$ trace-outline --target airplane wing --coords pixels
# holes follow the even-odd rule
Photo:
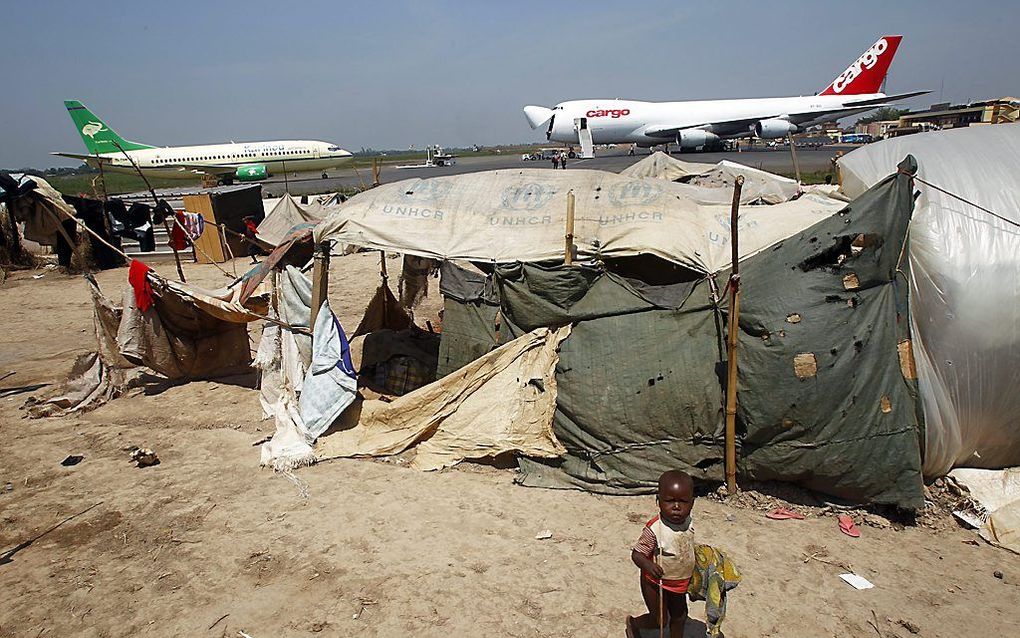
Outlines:
[[[846,103],[846,107],[881,106],[887,103],[910,98],[930,93],[930,91],[918,91],[907,93],[890,95],[880,98],[873,98],[865,100],[849,101]]]
[[[739,133],[745,133],[757,122],[764,119],[779,118],[786,119],[798,125],[815,124],[842,117],[881,106],[885,106],[898,101],[929,93],[931,91],[919,91],[907,93],[884,96],[885,97],[846,101],[841,107],[832,109],[790,113],[775,114],[759,117],[735,120],[693,123],[681,125],[659,125],[647,128],[642,132],[647,136],[665,139],[674,138],[681,130],[702,129],[708,130],[722,137]]]
[[[98,156],[84,154],[80,154],[65,152],[54,152],[50,155],[60,156],[84,161],[87,160],[96,160]]]

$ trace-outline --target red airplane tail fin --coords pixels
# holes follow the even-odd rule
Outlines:
[[[852,95],[878,93],[902,38],[900,35],[885,35],[880,38],[844,71],[833,80],[820,94],[825,95]]]

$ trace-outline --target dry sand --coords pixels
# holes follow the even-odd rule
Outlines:
[[[28,420],[19,409],[28,394],[0,400],[0,552],[24,542],[74,513],[96,506],[14,554],[0,569],[0,636],[239,636],[240,630],[256,638],[283,636],[623,636],[623,617],[641,610],[636,570],[629,561],[629,547],[656,506],[651,497],[612,497],[514,486],[512,472],[470,463],[439,473],[421,473],[395,464],[362,460],[329,462],[284,476],[258,467],[259,451],[252,443],[273,432],[273,422],[263,421],[252,377],[225,383],[203,382],[140,391],[77,417]],[[699,538],[730,551],[746,577],[732,596],[725,628],[728,637],[912,636],[908,624],[922,637],[1020,636],[1020,557],[986,545],[968,544],[977,536],[948,524],[941,531],[863,527],[860,540],[840,535],[834,518],[811,515],[806,521],[769,521],[760,512],[701,498],[694,507]],[[51,270],[15,273],[0,289],[0,374],[16,370],[0,387],[62,380],[75,356],[92,348],[91,307],[84,281]],[[354,327],[378,280],[378,258],[366,253],[333,260],[330,297],[345,326]],[[840,566],[806,558],[806,554],[851,567],[876,585],[860,592],[839,581]],[[142,470],[131,466],[126,448],[132,445],[155,448],[162,464]],[[190,280],[212,287],[226,280],[210,266],[188,266]],[[112,295],[126,285],[126,268],[99,274],[100,284]],[[687,636],[701,636],[704,606],[694,603]],[[59,465],[67,454],[82,454],[85,460],[72,468]],[[551,540],[534,539],[544,529],[552,530]],[[157,270],[171,276],[173,265],[159,264]],[[424,316],[436,310],[434,295]]]

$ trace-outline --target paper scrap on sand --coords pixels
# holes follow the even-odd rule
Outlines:
[[[859,590],[869,589],[875,587],[872,583],[863,577],[852,573],[847,573],[839,575],[840,578],[850,585]]]

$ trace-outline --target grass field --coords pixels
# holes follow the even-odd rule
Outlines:
[[[50,184],[62,194],[75,195],[82,193],[90,196],[94,196],[102,192],[99,173],[64,176],[55,176],[47,178]],[[106,193],[112,195],[146,190],[146,184],[139,176],[119,173],[105,173]],[[162,188],[175,186],[196,185],[201,181],[197,178],[193,179],[177,179],[155,178],[150,177],[149,181],[153,188]]]

